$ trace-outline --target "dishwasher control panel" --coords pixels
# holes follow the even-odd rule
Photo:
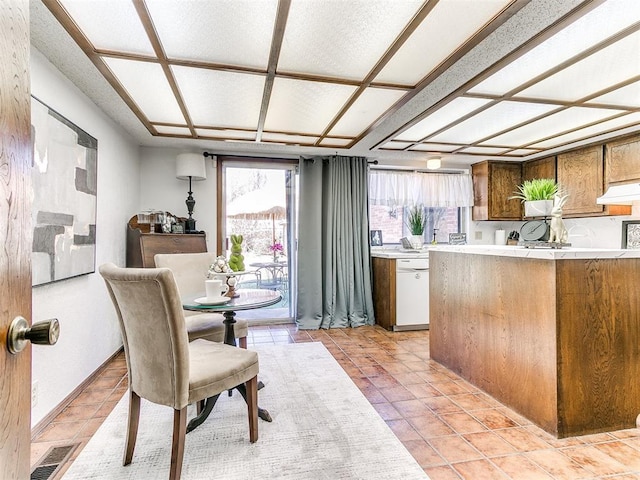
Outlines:
[[[409,259],[396,259],[396,271],[428,271],[429,267],[429,258],[413,258]]]

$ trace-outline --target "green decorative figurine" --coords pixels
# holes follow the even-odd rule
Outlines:
[[[244,271],[245,267],[244,262],[244,257],[242,254],[242,249],[243,235],[231,235],[231,254],[229,260],[229,266],[232,271]]]

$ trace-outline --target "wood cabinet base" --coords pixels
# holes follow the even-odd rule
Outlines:
[[[430,255],[431,280],[430,289],[430,353],[432,358],[559,438],[635,427],[640,408],[640,295],[634,280],[640,268],[640,259],[547,260],[433,251]]]

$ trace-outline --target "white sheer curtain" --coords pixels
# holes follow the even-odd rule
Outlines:
[[[399,206],[422,205],[432,207],[468,207],[473,206],[473,184],[471,174],[442,174],[411,172],[390,172],[382,170],[371,170],[369,182],[369,199],[372,204],[392,207]]]

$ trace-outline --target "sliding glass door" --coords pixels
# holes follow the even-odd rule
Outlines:
[[[292,321],[295,316],[295,289],[297,232],[296,201],[296,165],[267,162],[250,162],[222,161],[223,178],[221,199],[223,203],[221,229],[222,243],[227,259],[238,252],[237,242],[242,235],[241,245],[245,273],[239,276],[240,288],[276,289],[282,296],[282,302],[268,308],[243,312],[243,317],[257,321]]]

